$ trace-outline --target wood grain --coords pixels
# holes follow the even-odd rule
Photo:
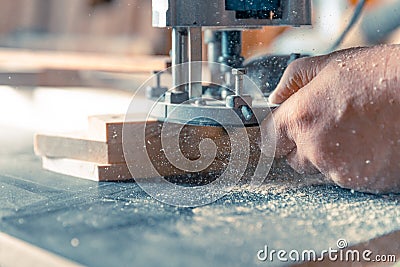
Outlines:
[[[130,118],[125,121],[125,115],[121,114],[117,114],[113,115],[110,115],[103,115],[89,116],[88,121],[88,135],[91,139],[105,142],[111,144],[118,143],[122,143],[122,129],[125,122],[125,126],[131,128],[130,131],[137,131],[143,129],[143,125],[146,120],[147,124],[151,124],[156,123],[156,119],[152,118],[147,118],[147,114],[137,114],[128,117]]]
[[[54,158],[42,157],[42,165],[43,169],[54,172],[66,175],[99,182],[106,182],[127,181],[134,180],[134,179],[125,163],[115,164],[100,164],[91,162],[72,159],[60,158]],[[167,165],[159,161],[154,161],[155,167],[162,167],[160,176],[173,177],[174,181],[178,181],[180,175],[188,174],[185,171],[175,168],[171,165]],[[216,161],[203,171],[196,173],[190,173],[191,177],[195,177],[196,181],[201,179],[196,178],[203,174],[214,173],[221,171],[221,162]],[[135,172],[136,177],[145,178],[156,178],[144,169],[142,168],[137,168]]]
[[[180,153],[187,159],[191,161],[197,160],[201,157],[211,159],[211,164],[199,171],[193,171],[188,174],[198,175],[203,173],[224,171],[229,164],[230,159],[231,147],[229,136],[225,129],[221,127],[190,125],[169,124],[171,133],[166,133],[165,138],[161,140],[162,129],[166,126],[161,122],[151,119],[146,122],[141,115],[131,117],[126,123],[128,139],[123,142],[127,146],[125,152],[129,154],[129,165],[135,169],[135,178],[146,178],[154,176],[148,169],[144,168],[150,162],[160,176],[173,176],[188,173],[172,164],[166,154],[165,146],[171,143],[179,135],[178,147],[169,148],[176,154]],[[36,134],[34,143],[35,153],[44,158],[44,167],[57,172],[88,179],[99,181],[110,181],[130,179],[126,165],[122,141],[123,115],[102,115],[89,117],[88,133],[67,134]],[[250,140],[250,156],[248,160],[243,153],[243,160],[248,161],[248,169],[254,169],[260,156],[260,150],[258,145],[259,127],[251,127],[246,129]],[[211,139],[215,145],[216,149],[215,158],[210,153],[201,155],[199,147],[203,139]],[[243,152],[239,150],[239,154]]]

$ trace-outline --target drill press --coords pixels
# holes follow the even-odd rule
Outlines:
[[[160,85],[149,89],[148,95],[154,98],[160,97],[155,105],[151,115],[156,117],[160,120],[208,125],[221,124],[237,126],[239,120],[231,118],[233,113],[240,118],[240,125],[254,126],[267,115],[270,107],[265,100],[257,103],[256,97],[245,93],[247,85],[244,81],[246,73],[252,76],[244,65],[244,59],[241,54],[242,48],[242,30],[267,26],[285,25],[298,26],[311,24],[311,5],[310,0],[209,0],[205,1],[183,0],[152,0],[153,27],[172,27],[172,65],[171,69],[172,81],[172,89],[168,90]],[[201,63],[202,58],[203,30],[205,42],[208,46],[207,64]],[[202,77],[206,67],[211,74],[214,84],[204,84]],[[253,67],[248,70],[253,71]],[[214,120],[209,118],[219,118]]]

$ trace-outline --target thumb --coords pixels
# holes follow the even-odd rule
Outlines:
[[[323,56],[301,58],[294,61],[288,66],[275,90],[274,90],[269,97],[269,102],[275,104],[280,104],[287,100],[288,98],[306,85],[327,65],[328,61],[328,54]]]
[[[275,153],[275,157],[281,157],[286,155],[290,153],[296,146],[288,131],[288,119],[287,112],[285,112],[285,105],[278,108],[263,121],[260,126],[262,130],[265,134],[262,134],[262,141],[261,150],[263,154],[268,155],[271,153],[271,149],[274,149]]]

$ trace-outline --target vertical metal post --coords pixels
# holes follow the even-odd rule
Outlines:
[[[201,27],[186,28],[180,27],[174,27],[172,31],[172,69],[173,85],[176,91],[184,92],[188,90],[189,98],[197,98],[202,96],[202,87],[201,83],[202,77],[202,63],[196,63],[192,64],[192,62],[202,62],[202,32]],[[184,63],[188,63],[187,67],[181,67],[177,68],[176,66]]]
[[[204,31],[204,35],[205,43],[207,43],[208,47],[207,48],[207,60],[212,63],[214,62],[218,62],[219,57],[221,54],[221,32],[217,30],[214,30],[208,29]],[[221,85],[224,81],[222,77],[221,79],[221,72],[218,64],[209,64],[209,69],[211,73],[211,80],[215,83],[221,83]]]
[[[234,74],[235,80],[235,94],[238,96],[242,96],[243,94],[243,92],[244,76],[247,72],[245,68],[240,68],[236,69],[233,69],[232,72],[233,76]]]
[[[200,63],[202,60],[202,31],[201,27],[194,27],[188,28],[189,38],[189,98],[198,98],[202,96],[202,86],[201,82],[202,78],[202,63]]]
[[[176,91],[185,92],[185,85],[188,81],[188,75],[189,73],[181,68],[177,68],[176,66],[186,62],[188,62],[188,33],[186,28],[173,27],[172,32],[172,72],[173,86]]]

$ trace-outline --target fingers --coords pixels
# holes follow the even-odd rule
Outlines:
[[[267,133],[267,138],[269,142],[275,141],[275,158],[286,157],[290,166],[299,173],[313,174],[320,172],[309,159],[309,147],[315,145],[309,142],[307,136],[310,129],[308,126],[310,122],[311,111],[309,109],[310,106],[302,103],[306,96],[304,91],[290,98],[272,113],[261,125]],[[263,146],[263,153],[265,154],[266,149],[267,146]],[[267,149],[271,149],[272,145],[269,145]],[[310,84],[305,87],[311,86],[313,84]],[[307,90],[309,92],[313,89]],[[269,150],[269,155],[271,154]]]
[[[275,104],[280,104],[287,100],[291,96],[306,85],[327,65],[328,61],[329,55],[324,55],[324,56],[304,58],[297,59],[288,66],[275,90],[272,93],[269,98],[269,102]]]
[[[304,154],[298,152],[297,148],[295,148],[294,150],[287,155],[287,161],[290,166],[297,172],[300,174],[315,174],[319,173],[319,171],[308,159]]]
[[[266,155],[271,155],[271,149],[275,149],[275,157],[281,157],[286,155],[290,153],[296,146],[295,142],[292,139],[288,131],[288,120],[287,113],[284,113],[285,107],[281,107],[279,108],[264,120],[261,125],[261,128],[265,134],[264,137],[262,134],[262,146],[261,144],[262,152]]]
[[[274,112],[273,116],[269,116],[262,124],[261,127],[263,127],[267,134],[262,146],[262,152],[267,155],[271,155],[271,149],[275,148],[271,144],[276,142],[275,158],[283,157],[287,157],[288,164],[297,172],[301,174],[307,173],[308,174],[314,174],[319,173],[319,170],[308,160],[307,156],[303,153],[305,151],[298,150],[296,143],[293,139],[292,136],[294,129],[288,126],[288,122],[285,114],[287,114],[286,110],[285,105],[282,106]]]
[[[310,82],[333,60],[340,59],[340,61],[345,61],[348,57],[366,49],[367,48],[361,47],[356,48],[351,48],[338,51],[326,55],[300,58],[292,62],[286,69],[279,83],[276,88],[272,93],[269,98],[269,102],[273,104],[280,104],[287,100],[291,96]]]

